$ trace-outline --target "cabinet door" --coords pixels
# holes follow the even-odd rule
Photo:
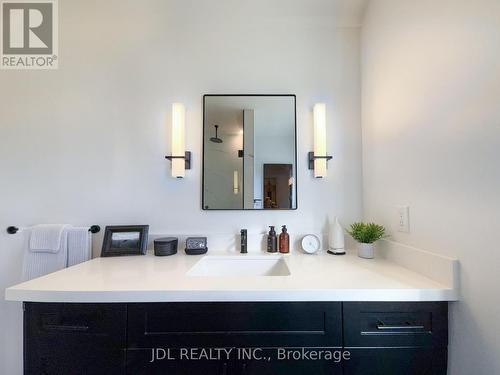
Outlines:
[[[181,359],[177,350],[167,354],[163,351],[161,359],[157,356],[153,361],[153,352],[159,348],[153,348],[149,349],[127,349],[126,375],[231,375],[235,373],[232,370],[232,360],[220,359],[222,360],[214,359],[210,360],[200,359]]]
[[[197,359],[186,360],[179,357],[179,350],[174,350],[167,353],[163,352],[162,359],[154,358],[153,351],[158,349],[127,349],[126,375],[132,375],[209,375],[302,375],[310,373],[317,375],[342,375],[342,363],[329,360],[314,360],[298,358],[283,359],[279,360],[276,356],[278,348],[268,348],[264,349],[254,348],[232,348],[231,356],[219,359],[214,358],[209,360]],[[249,352],[250,350],[259,352],[249,359],[250,354],[245,355],[243,351]],[[300,353],[301,348],[292,349],[288,348],[283,349]],[[199,353],[201,348],[192,348]]]
[[[351,354],[350,359],[344,362],[344,375],[446,375],[447,371],[447,356],[446,349],[414,348],[370,348],[368,349],[349,349]]]
[[[84,352],[71,349],[58,348],[53,350],[39,350],[29,355],[25,362],[25,374],[34,375],[123,375],[125,372],[125,350],[101,350],[97,349],[95,353]],[[53,344],[55,346],[59,345],[55,340]]]
[[[240,355],[235,361],[236,375],[302,375],[306,374],[323,375],[342,375],[342,364],[338,361],[319,359],[314,360],[303,355],[304,351],[308,351],[309,349],[295,348],[267,348],[258,353],[256,357],[259,357],[251,360],[245,359]],[[278,350],[282,350],[288,353],[296,353],[295,360],[292,354],[286,359],[282,355],[278,355]],[[310,350],[319,351],[329,351],[329,349],[311,348]],[[340,352],[341,348],[337,349],[331,349]]]

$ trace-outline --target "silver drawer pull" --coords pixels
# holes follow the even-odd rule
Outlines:
[[[400,325],[387,325],[382,322],[379,321],[376,326],[378,330],[422,330],[425,328],[424,325],[411,325],[408,321],[404,324]]]

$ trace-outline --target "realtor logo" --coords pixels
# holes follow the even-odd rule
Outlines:
[[[4,0],[0,2],[1,8],[1,38],[0,68],[5,69],[58,69],[58,25],[56,0]]]

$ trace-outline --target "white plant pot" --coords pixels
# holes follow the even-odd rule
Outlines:
[[[369,259],[375,258],[374,257],[374,244],[372,243],[358,243],[358,256],[362,258]]]

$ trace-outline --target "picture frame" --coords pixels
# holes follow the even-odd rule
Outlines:
[[[105,231],[101,254],[101,257],[123,256],[134,255],[146,255],[148,239],[149,225],[122,225],[120,226],[106,226]]]

